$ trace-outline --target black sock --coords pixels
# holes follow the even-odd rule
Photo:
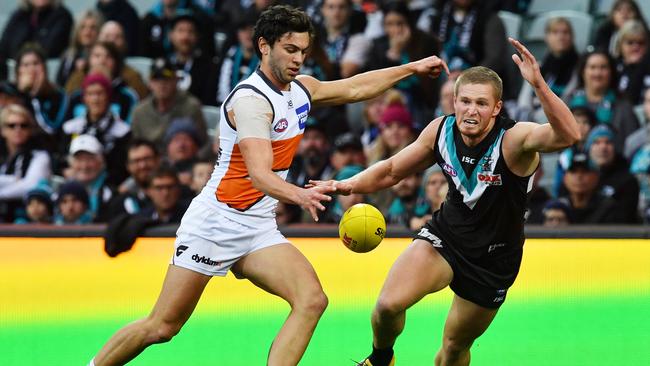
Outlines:
[[[373,349],[372,353],[369,357],[370,362],[375,366],[388,366],[393,356],[394,352],[392,347],[381,349],[376,349],[373,344]]]

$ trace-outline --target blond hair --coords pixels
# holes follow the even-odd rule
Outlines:
[[[3,127],[8,119],[12,115],[16,115],[20,116],[26,120],[33,129],[36,125],[34,117],[30,111],[22,105],[16,104],[11,104],[4,107],[0,113],[0,123]]]
[[[496,72],[486,67],[480,66],[475,67],[472,67],[462,72],[457,79],[454,85],[454,97],[458,94],[459,87],[466,84],[490,84],[493,88],[494,94],[496,101],[501,101],[503,90],[503,85],[502,80]]]

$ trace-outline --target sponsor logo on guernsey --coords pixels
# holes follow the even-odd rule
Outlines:
[[[461,161],[465,163],[467,163],[473,165],[476,163],[476,159],[465,156],[463,156]]]
[[[288,108],[288,109],[292,109],[293,108],[293,104],[292,100],[288,100],[287,104]]]
[[[296,114],[299,120],[299,127],[302,131],[305,128],[306,124],[308,118],[309,106],[308,104],[303,104],[305,105],[300,106],[295,109]]]
[[[202,256],[197,255],[199,254],[195,254],[190,258],[193,260],[197,263],[201,263],[206,264],[210,266],[216,266],[220,265],[220,262],[215,261],[208,257]]]
[[[279,133],[284,131],[286,130],[288,126],[288,122],[287,119],[283,118],[284,119],[281,119],[276,123],[274,127],[274,131]]]
[[[499,186],[502,185],[501,175],[499,174],[477,173],[477,177],[479,181],[489,185]]]
[[[429,240],[434,247],[438,247],[442,248],[442,240],[428,230],[427,228],[423,227],[417,235],[425,238]]]
[[[188,250],[188,246],[183,245],[179,245],[177,249],[176,250],[176,255],[177,257],[181,255],[187,248]]]
[[[442,169],[448,174],[453,177],[455,177],[458,175],[456,170],[450,165],[446,163],[445,162],[442,166]]]

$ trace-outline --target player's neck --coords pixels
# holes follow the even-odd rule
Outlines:
[[[288,83],[286,84],[279,81],[275,76],[272,71],[270,66],[266,63],[264,63],[260,65],[260,70],[264,75],[269,82],[270,82],[277,88],[284,91],[289,90],[289,85]]]

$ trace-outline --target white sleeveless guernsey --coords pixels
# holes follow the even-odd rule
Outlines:
[[[261,96],[269,101],[273,111],[272,122],[269,128],[273,153],[273,171],[285,181],[288,171],[303,134],[311,104],[311,97],[307,89],[297,80],[291,81],[289,91],[282,91],[273,85],[267,77],[258,69],[255,73],[239,83],[228,96],[222,105],[219,128],[220,134],[220,150],[211,178],[196,199],[208,204],[230,219],[252,225],[268,224],[268,220],[276,217],[274,212],[278,201],[253,187],[251,180],[238,144],[237,131],[232,122],[233,117],[232,104],[238,98],[253,95]]]

